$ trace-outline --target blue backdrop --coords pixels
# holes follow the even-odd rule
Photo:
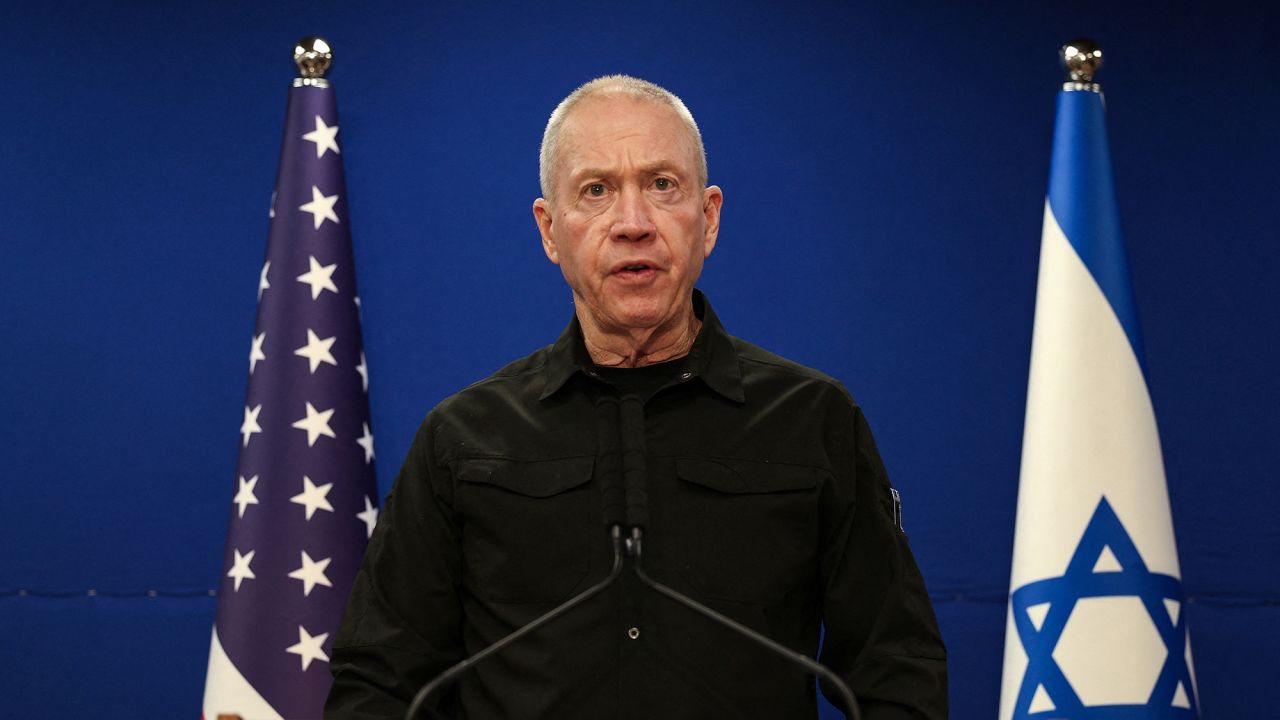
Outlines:
[[[1205,717],[1268,717],[1280,652],[1280,484],[1276,483],[1280,253],[1273,216],[1280,151],[1273,124],[1280,115],[1280,26],[1274,13],[1223,3],[1069,5],[884,3],[426,3],[381,5],[316,1],[303,3],[50,3],[8,8],[0,34],[4,87],[0,110],[0,438],[5,474],[0,516],[0,697],[12,717],[190,718],[198,714],[234,470],[257,288],[295,38],[317,32],[332,41],[365,332],[381,489],[385,493],[421,417],[445,395],[557,336],[572,311],[562,278],[543,258],[531,214],[540,131],[553,104],[584,79],[620,70],[654,80],[683,96],[703,127],[713,180],[726,191],[722,235],[702,282],[730,331],[843,379],[864,406],[905,504],[906,520],[951,652],[953,718],[992,718],[997,706],[1038,250],[1061,41],[1085,33],[1103,42],[1110,134],[1154,401],[1161,428]]]

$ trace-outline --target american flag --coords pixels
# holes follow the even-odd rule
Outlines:
[[[203,703],[204,720],[232,714],[247,718],[319,718],[330,683],[329,653],[359,562],[378,517],[378,499],[368,401],[368,371],[363,351],[335,92],[323,79],[296,80],[289,92],[279,171],[272,207],[266,258],[258,279],[258,313],[247,361],[248,383],[239,440],[239,454]]]

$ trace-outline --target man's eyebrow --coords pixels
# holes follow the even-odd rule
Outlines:
[[[643,174],[650,175],[663,173],[681,176],[685,174],[678,165],[669,161],[659,161],[645,165],[640,165],[637,169]],[[570,180],[575,183],[591,177],[607,177],[614,174],[613,170],[601,168],[587,167],[574,171],[570,176]]]
[[[610,171],[600,168],[593,168],[589,167],[574,171],[570,176],[570,181],[577,182],[589,177],[603,177],[608,175]]]
[[[646,174],[667,174],[680,175],[684,174],[681,168],[677,164],[667,161],[659,161],[651,164],[640,166],[640,171]]]

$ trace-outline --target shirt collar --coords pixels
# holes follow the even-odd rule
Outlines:
[[[702,326],[689,353],[684,359],[684,370],[701,379],[714,391],[735,402],[745,402],[741,373],[737,354],[730,337],[721,324],[703,293],[695,288],[693,292],[694,313],[702,320]],[[575,373],[591,371],[594,366],[585,347],[580,324],[575,315],[565,330],[549,350],[548,358],[543,370],[544,389],[539,399],[544,400],[557,393]]]

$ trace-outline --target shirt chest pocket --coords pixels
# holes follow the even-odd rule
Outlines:
[[[508,603],[535,603],[554,602],[567,598],[587,575],[590,532],[599,529],[599,502],[590,485],[594,459],[586,457],[539,461],[522,461],[499,459],[471,459],[455,461],[453,469],[458,482],[458,506],[463,516],[462,541],[466,585],[472,592],[490,601]]]
[[[677,460],[678,496],[670,509],[672,520],[670,531],[678,540],[676,562],[685,580],[700,593],[711,598],[776,606],[789,592],[808,589],[817,578],[819,530],[816,502],[818,483],[827,474],[819,468],[750,461],[681,459]]]

